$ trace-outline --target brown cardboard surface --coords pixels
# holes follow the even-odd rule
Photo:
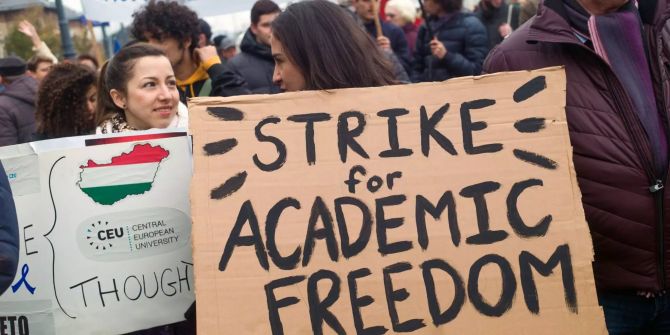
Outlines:
[[[199,334],[282,334],[335,333],[338,329],[352,335],[365,327],[395,333],[408,329],[417,334],[605,334],[602,311],[597,302],[591,265],[593,252],[573,167],[565,113],[565,75],[562,68],[549,69],[460,79],[445,82],[374,88],[223,98],[199,98],[189,102],[195,161],[191,196],[198,328]],[[343,112],[364,113],[365,126],[355,140],[370,158],[366,158],[348,147],[344,163],[338,146],[338,122]],[[341,223],[346,222],[350,245],[361,235],[365,211],[345,202],[354,198],[370,211],[369,240],[360,253],[343,255]],[[448,109],[433,129],[454,146],[454,155],[441,147],[435,136],[428,136],[429,152],[422,148],[422,112],[425,121],[448,103]],[[325,119],[312,124],[315,162],[307,162],[309,129],[299,115],[315,114]],[[267,226],[269,211],[279,203],[287,203],[277,222],[273,240]],[[285,145],[285,160],[272,171],[262,171],[256,162],[270,164],[280,156],[275,143]],[[233,230],[243,207],[252,208],[257,227],[242,219],[240,232]],[[393,145],[406,150],[403,157],[379,157]],[[518,121],[531,118],[544,119],[542,128],[520,126]],[[360,165],[366,173],[355,172],[354,194],[347,185],[352,167]],[[407,113],[393,119],[377,113],[391,109],[407,109]],[[513,226],[515,207],[526,226]],[[425,240],[421,238],[418,214],[425,219]],[[440,212],[439,199],[445,209],[436,218],[421,208]],[[569,302],[570,283],[574,283],[575,305]],[[268,292],[275,296],[280,308],[272,309]],[[550,220],[547,230],[536,227],[543,218]],[[348,129],[357,129],[357,119],[349,118]],[[401,172],[389,188],[388,175]],[[388,137],[396,128],[397,144]],[[432,315],[428,300],[437,300]],[[308,236],[310,216],[316,219]],[[439,263],[444,270],[428,268]],[[265,288],[284,282],[272,290]],[[281,257],[287,263],[279,267]]]

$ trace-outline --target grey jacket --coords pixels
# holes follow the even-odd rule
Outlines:
[[[29,142],[32,140],[32,135],[35,131],[35,106],[38,84],[34,78],[24,75],[7,85],[5,91],[0,96],[0,146],[4,146]]]

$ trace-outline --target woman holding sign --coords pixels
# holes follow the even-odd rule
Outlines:
[[[274,22],[271,43],[272,55],[275,61],[273,81],[285,91],[322,90],[357,87],[374,87],[395,84],[395,77],[391,65],[368,34],[354,21],[353,17],[335,4],[325,1],[305,1],[290,5]]]
[[[145,43],[139,43],[124,48],[102,67],[99,83],[98,105],[96,115],[97,133],[112,133],[133,130],[145,130],[155,128],[164,128],[185,126],[186,111],[178,111],[180,105],[175,76],[171,64],[162,50]]]

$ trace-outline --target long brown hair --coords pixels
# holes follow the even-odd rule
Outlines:
[[[98,82],[98,95],[95,121],[96,125],[101,125],[102,123],[115,117],[119,117],[125,121],[125,114],[123,109],[115,105],[110,94],[112,88],[127,96],[127,84],[133,74],[134,66],[139,58],[150,56],[165,56],[165,54],[161,49],[146,43],[137,43],[123,48],[110,60],[103,65]]]
[[[97,77],[94,71],[81,65],[68,63],[62,63],[54,66],[42,81],[38,92],[36,113],[37,133],[50,138],[73,136],[88,134],[92,133],[95,127],[87,106],[87,94],[90,88],[95,86]]]
[[[396,83],[391,64],[385,57],[372,39],[343,8],[324,0],[311,0],[292,4],[274,20],[272,28],[273,37],[281,43],[288,59],[299,68],[305,80],[307,90],[321,90],[342,88],[383,86]]]

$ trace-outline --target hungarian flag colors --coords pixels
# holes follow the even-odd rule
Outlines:
[[[110,163],[99,164],[90,159],[85,166],[79,166],[82,170],[78,184],[81,190],[97,203],[104,205],[111,205],[128,196],[143,194],[151,189],[161,161],[169,156],[169,151],[159,146],[152,146],[148,144],[137,144],[131,151],[112,158]]]

